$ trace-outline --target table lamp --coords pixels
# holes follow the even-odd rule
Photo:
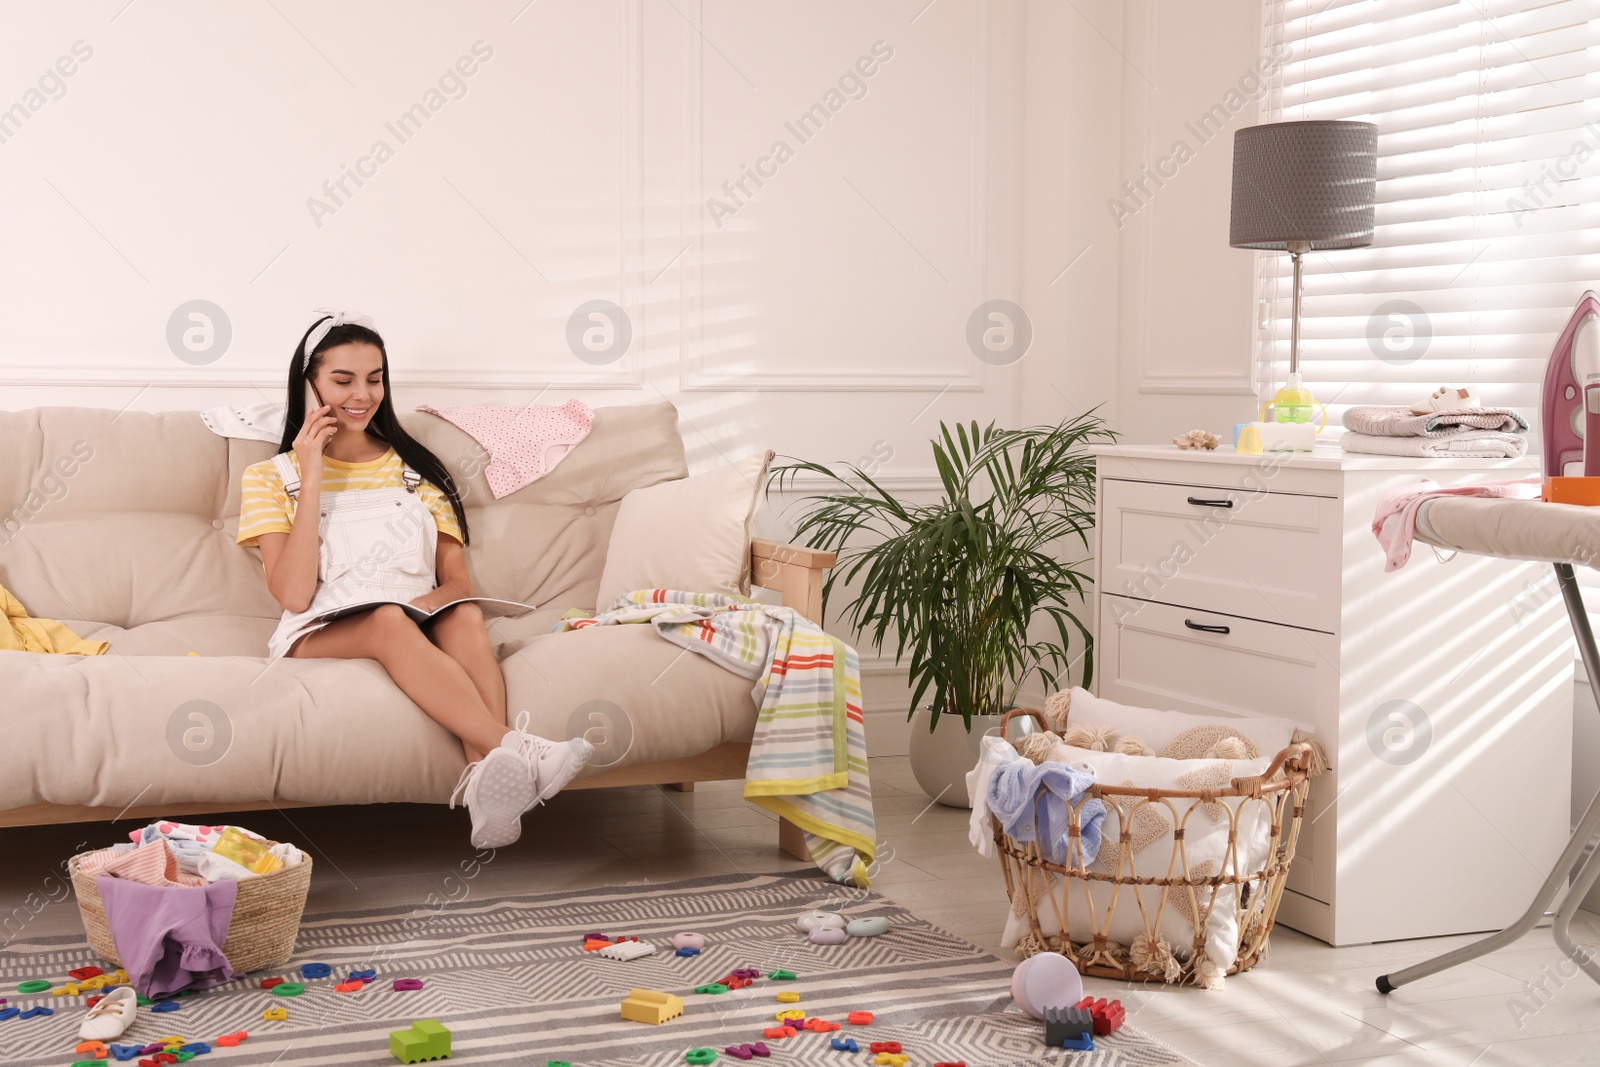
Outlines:
[[[1374,234],[1377,128],[1373,123],[1329,120],[1303,120],[1258,125],[1237,130],[1234,139],[1229,244],[1237,248],[1288,251],[1294,264],[1289,374],[1286,385],[1274,397],[1275,419],[1280,422],[1310,422],[1314,400],[1303,386],[1298,365],[1302,285],[1302,257],[1306,252],[1369,246]]]

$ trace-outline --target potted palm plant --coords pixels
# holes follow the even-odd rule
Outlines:
[[[898,501],[861,468],[843,463],[844,473],[808,460],[775,464],[766,491],[781,490],[801,474],[818,475],[838,489],[804,497],[794,540],[839,554],[823,589],[824,609],[837,581],[859,585],[845,610],[850,623],[880,654],[892,630],[896,665],[910,653],[912,767],[921,787],[941,803],[969,807],[964,775],[975,764],[981,735],[1010,707],[1020,686],[1035,672],[1050,689],[1062,686],[1079,658],[1085,686],[1093,679],[1092,633],[1073,611],[1085,592],[1087,557],[1066,563],[1059,557],[1075,538],[1085,550],[1094,520],[1095,465],[1086,445],[1117,436],[1091,411],[1052,425],[1013,429],[956,424],[954,433],[943,423],[931,445],[944,496],[933,505]],[[1030,641],[1029,628],[1042,618],[1050,624],[1049,638]]]

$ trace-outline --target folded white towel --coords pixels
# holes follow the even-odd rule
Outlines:
[[[1340,445],[1345,452],[1421,458],[1448,457],[1477,458],[1515,458],[1526,454],[1529,440],[1525,434],[1486,430],[1471,430],[1442,437],[1396,437],[1369,435],[1347,430],[1340,438]]]
[[[1022,758],[1011,743],[998,736],[985,735],[980,742],[980,760],[965,776],[971,807],[969,826],[969,841],[983,857],[992,858],[994,851],[993,829],[990,824],[988,798],[990,780],[1000,768]]]
[[[284,422],[284,405],[280,403],[264,402],[247,407],[242,407],[226,405],[199,413],[206,426],[219,436],[267,441],[275,444],[281,441]]]

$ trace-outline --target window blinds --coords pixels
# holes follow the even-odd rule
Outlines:
[[[1515,406],[1534,424],[1546,359],[1572,308],[1587,288],[1600,289],[1600,0],[1264,0],[1264,50],[1288,48],[1283,68],[1262,100],[1262,122],[1302,119],[1359,119],[1379,127],[1375,240],[1371,247],[1306,255],[1301,350],[1301,374],[1317,398],[1328,405],[1331,431],[1346,407],[1358,404],[1410,404],[1442,384],[1476,385],[1485,404]],[[1256,370],[1261,399],[1268,400],[1287,375],[1291,266],[1288,254],[1259,252]]]
[[[1305,258],[1300,362],[1303,379],[1327,408],[1332,433],[1346,407],[1361,404],[1408,404],[1442,385],[1476,385],[1485,404],[1515,407],[1529,419],[1531,452],[1542,452],[1538,408],[1545,367],[1555,341],[1585,289],[1600,289],[1600,0],[1264,0],[1264,49],[1289,49],[1282,70],[1263,98],[1261,122],[1301,119],[1359,119],[1379,126],[1375,239],[1369,248],[1308,254]],[[1263,401],[1269,399],[1287,375],[1291,273],[1288,254],[1258,253],[1257,384]],[[1600,629],[1600,571],[1577,568],[1592,622]],[[1553,577],[1528,596],[1555,596]]]

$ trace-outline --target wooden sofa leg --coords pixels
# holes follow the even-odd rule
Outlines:
[[[800,860],[807,861],[811,859],[806,843],[803,830],[795,824],[786,819],[779,817],[779,847],[781,852]]]
[[[689,782],[683,782],[669,783],[670,787],[676,791],[681,792],[693,792],[695,787],[695,783],[691,781]]]

